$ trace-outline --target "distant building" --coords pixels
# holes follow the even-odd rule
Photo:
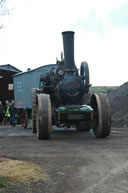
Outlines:
[[[10,100],[14,99],[14,95],[13,82],[13,78],[12,76],[17,73],[21,72],[22,71],[9,64],[5,64],[7,65],[0,65],[0,101],[1,99],[4,103],[5,100]]]

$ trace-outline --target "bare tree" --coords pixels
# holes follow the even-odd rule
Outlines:
[[[0,29],[4,27],[4,25],[1,18],[4,17],[4,16],[9,14],[10,13],[10,9],[9,11],[7,5],[7,0],[0,0]]]

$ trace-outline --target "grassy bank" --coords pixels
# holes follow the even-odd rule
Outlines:
[[[118,86],[92,86],[94,87],[90,87],[90,93],[97,93],[101,92],[106,93],[110,92],[118,88]]]

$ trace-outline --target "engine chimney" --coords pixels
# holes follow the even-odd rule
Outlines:
[[[75,66],[74,57],[74,32],[72,31],[64,31],[66,32],[62,32],[63,38],[64,55],[64,63],[65,71],[71,71],[76,70]]]

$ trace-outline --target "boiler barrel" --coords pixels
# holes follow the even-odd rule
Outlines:
[[[63,38],[64,55],[64,63],[65,69],[70,71],[71,70],[75,69],[74,56],[74,32],[72,31],[64,31],[66,32],[62,32]]]

